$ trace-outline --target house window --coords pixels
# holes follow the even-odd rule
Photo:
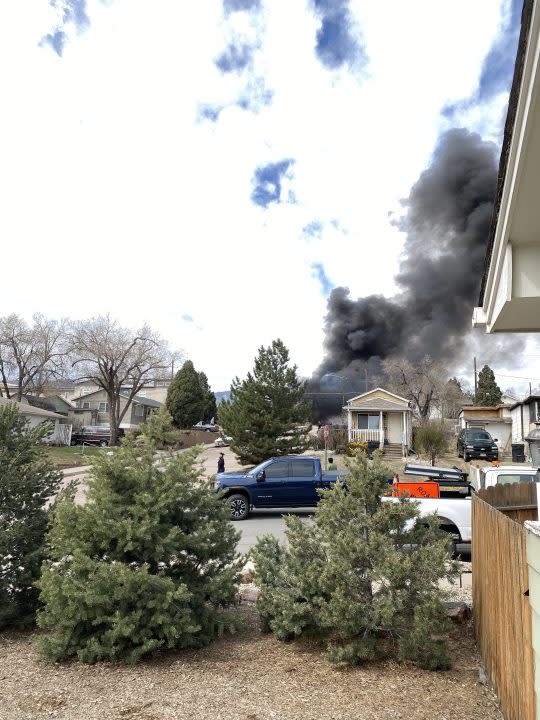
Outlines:
[[[91,402],[86,401],[82,402],[82,409],[90,409],[90,403]]]
[[[144,406],[137,404],[134,409],[135,415],[137,417],[144,417]]]
[[[529,406],[530,416],[530,422],[538,422],[540,421],[539,402],[537,401],[532,401]]]
[[[103,413],[104,413],[108,412],[109,408],[109,406],[108,402],[99,402],[98,407],[98,412]]]
[[[380,414],[358,414],[357,425],[358,429],[369,429],[378,430],[379,428]]]

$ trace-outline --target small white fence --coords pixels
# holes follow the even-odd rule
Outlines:
[[[384,433],[382,433],[377,429],[361,429],[351,428],[351,436],[352,440],[357,441],[375,441],[380,443],[384,442]]]

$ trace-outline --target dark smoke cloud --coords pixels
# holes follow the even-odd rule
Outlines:
[[[312,390],[317,391],[324,387],[330,372],[346,378],[343,382],[356,385],[351,390],[361,391],[361,374],[367,367],[372,375],[380,373],[382,359],[403,355],[414,362],[427,355],[451,367],[458,363],[465,349],[464,340],[470,336],[471,316],[482,274],[486,243],[491,217],[497,177],[497,147],[464,129],[452,129],[441,136],[430,165],[421,175],[404,204],[407,212],[397,225],[407,234],[399,272],[396,279],[401,291],[396,297],[390,299],[377,295],[353,300],[347,288],[335,288],[330,295],[325,325],[325,357],[312,382]],[[522,346],[523,339],[512,339],[512,343]],[[508,351],[508,340],[504,345]]]

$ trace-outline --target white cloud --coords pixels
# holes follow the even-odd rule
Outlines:
[[[87,3],[91,26],[84,34],[71,33],[62,58],[38,43],[55,21],[47,0],[10,0],[0,6],[0,61],[11,70],[0,77],[0,156],[2,160],[0,229],[6,262],[0,292],[1,311],[82,317],[108,311],[126,325],[147,321],[166,335],[173,346],[182,346],[219,391],[228,387],[231,377],[249,370],[258,346],[281,336],[303,373],[308,374],[321,362],[325,300],[310,267],[320,261],[332,282],[349,286],[354,296],[377,292],[392,294],[402,238],[388,220],[427,162],[441,127],[440,108],[472,93],[499,19],[500,2],[459,0],[445,4],[416,0],[407,3],[351,2],[351,8],[362,28],[370,64],[364,73],[328,72],[314,54],[317,20],[304,2],[266,3],[258,20],[241,13],[224,18],[220,2],[125,0]],[[261,43],[250,72],[274,92],[272,104],[256,114],[232,105],[246,86],[247,75],[221,74],[213,63],[233,34],[254,33]],[[293,157],[291,187],[299,204],[255,208],[250,199],[254,168]],[[226,105],[217,123],[197,119],[201,104]],[[320,239],[305,240],[301,228],[317,219],[325,225]],[[483,125],[499,119],[501,102],[483,111]],[[193,324],[181,320],[186,313],[194,318]]]

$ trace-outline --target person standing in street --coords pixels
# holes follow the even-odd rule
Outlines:
[[[218,473],[222,473],[225,471],[225,467],[224,454],[225,453],[221,452],[217,463],[217,471]]]
[[[328,460],[328,471],[337,471],[338,469],[337,465],[334,462],[333,457],[330,457]]]

